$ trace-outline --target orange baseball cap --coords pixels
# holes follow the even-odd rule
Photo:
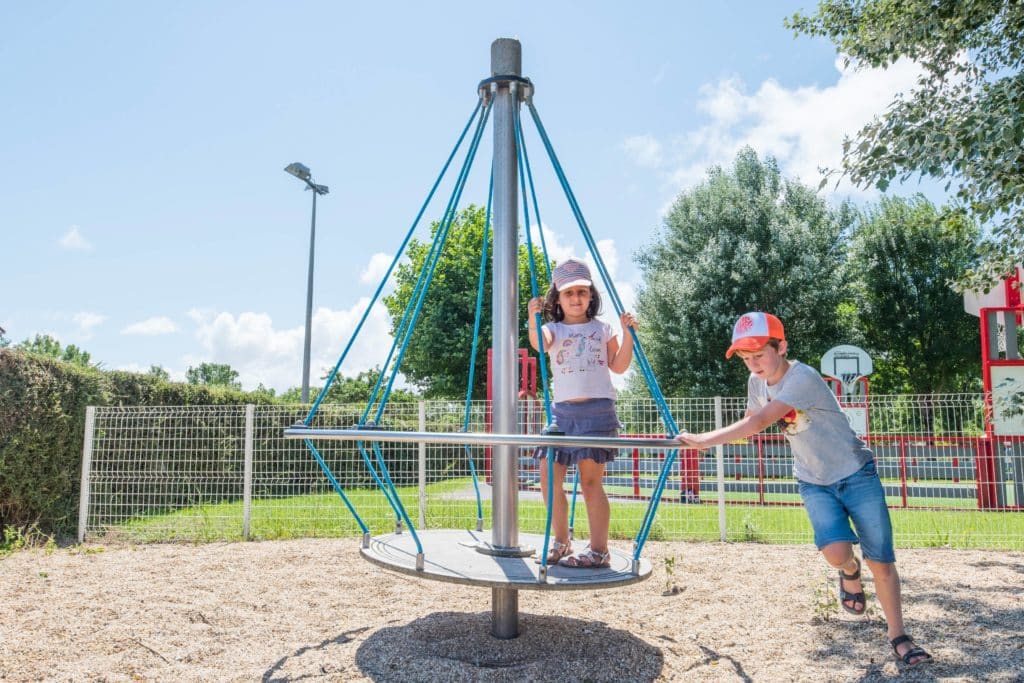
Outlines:
[[[762,312],[748,312],[741,316],[733,327],[732,342],[725,355],[729,359],[738,350],[755,351],[766,345],[771,338],[785,340],[783,323],[774,315]]]

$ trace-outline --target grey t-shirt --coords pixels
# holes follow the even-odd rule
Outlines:
[[[752,374],[748,381],[748,408],[755,412],[772,400],[779,400],[795,409],[776,424],[789,441],[794,457],[794,475],[802,481],[820,485],[829,485],[852,474],[874,458],[872,453],[851,427],[834,394],[814,369],[798,361],[789,361],[790,367],[781,380],[772,387]]]

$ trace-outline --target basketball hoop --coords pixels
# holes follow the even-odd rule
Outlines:
[[[864,350],[852,345],[839,345],[828,350],[822,357],[820,365],[821,372],[836,394],[840,409],[846,416],[850,423],[851,427],[858,436],[865,437],[869,434],[869,424],[868,383],[867,377],[873,370],[872,359]]]
[[[857,397],[861,395],[860,385],[859,381],[865,376],[857,373],[840,373],[839,378],[842,388],[842,395],[846,398]]]
[[[822,357],[820,367],[822,374],[828,377],[836,378],[841,384],[842,398],[854,397],[861,394],[861,380],[872,373],[873,367],[872,359],[863,349],[852,345],[839,345],[828,350]]]

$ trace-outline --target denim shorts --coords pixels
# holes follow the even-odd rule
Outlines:
[[[617,437],[620,426],[615,410],[615,401],[611,399],[591,399],[587,401],[552,403],[552,419],[567,436],[586,436]],[[573,448],[553,448],[555,462],[567,467],[588,458],[599,464],[611,462],[615,459],[618,449],[591,447],[575,447]],[[546,458],[549,448],[539,446],[534,453],[534,458],[539,459]]]
[[[799,491],[810,519],[814,532],[814,542],[819,550],[833,543],[840,542],[861,543],[863,558],[885,563],[895,562],[892,528],[882,486],[873,459],[852,475],[826,486],[799,481]]]

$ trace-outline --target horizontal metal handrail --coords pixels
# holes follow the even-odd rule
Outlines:
[[[571,436],[548,434],[532,434],[528,435],[469,432],[442,432],[392,431],[376,429],[327,429],[293,426],[284,430],[284,437],[290,439],[316,439],[354,441],[371,441],[468,445],[510,445],[526,447],[533,446],[623,448],[658,448],[679,449],[683,445],[674,439],[658,438],[603,437],[589,436]]]

